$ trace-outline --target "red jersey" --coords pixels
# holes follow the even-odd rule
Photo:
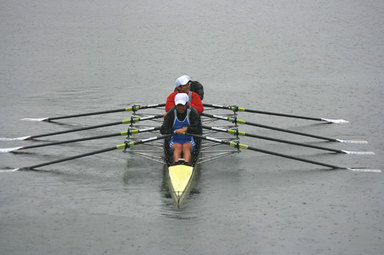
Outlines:
[[[199,95],[197,93],[190,91],[189,97],[190,99],[188,103],[191,106],[196,109],[196,111],[201,115],[204,110],[204,108],[201,100]],[[176,91],[175,91],[168,96],[165,108],[165,111],[168,112],[171,108],[175,106],[174,98],[178,92]]]

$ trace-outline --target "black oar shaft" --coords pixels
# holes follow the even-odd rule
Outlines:
[[[295,145],[305,147],[317,149],[330,151],[333,152],[340,153],[343,151],[336,149],[328,148],[319,146],[300,143],[292,141],[285,140],[274,138],[262,136],[251,134],[246,133],[245,136],[256,138],[273,141],[278,142]]]
[[[23,149],[28,149],[42,147],[50,146],[76,142],[91,140],[106,138],[110,137],[126,135],[130,135],[145,132],[155,131],[160,129],[160,127],[151,127],[153,128],[139,129],[128,129],[128,131],[124,131],[122,132],[105,135],[95,136],[69,140],[56,142],[47,143],[35,145],[25,146],[21,148]]]
[[[282,132],[290,133],[298,135],[310,137],[318,139],[330,141],[334,142],[337,141],[335,138],[332,138],[326,137],[310,134],[280,128],[251,122],[246,121],[235,118],[231,118],[227,117],[214,115],[210,114],[203,113],[200,115],[208,117],[220,119],[228,121],[234,123],[244,124],[258,127],[268,129],[274,130]]]
[[[247,149],[263,153],[272,155],[286,158],[304,162],[327,167],[334,169],[345,169],[345,167],[342,167],[334,165],[328,164],[310,160],[305,159],[292,156],[274,152],[261,149],[253,147],[247,146],[247,147],[243,149]]]
[[[144,120],[149,120],[158,118],[162,118],[163,117],[162,113],[157,115],[142,117],[132,117],[131,119],[115,122],[103,124],[92,126],[81,128],[68,130],[50,133],[37,135],[32,136],[31,135],[29,139],[31,139],[48,136],[56,135],[61,134],[74,132],[87,130],[116,125],[133,123]]]
[[[144,109],[151,108],[162,107],[166,105],[164,104],[155,104],[151,105],[146,105],[142,106],[138,105],[134,105],[130,107],[118,109],[109,110],[93,112],[79,114],[67,115],[65,116],[49,117],[44,120],[49,121],[63,119],[78,117],[82,117],[86,116],[97,115],[112,113],[128,111],[136,111],[140,109]]]
[[[258,127],[263,128],[274,130],[282,132],[290,133],[298,135],[310,137],[323,140],[332,141],[336,141],[336,139],[310,134],[305,133],[296,131],[279,128],[265,125],[260,124],[256,123],[248,122],[243,123],[249,125],[250,125]]]
[[[50,133],[43,134],[31,136],[30,139],[38,138],[43,137],[56,135],[68,133],[93,129],[104,127],[117,125],[124,124],[122,121],[118,121],[120,122],[115,122],[104,124],[92,126],[80,128],[68,130],[61,131]]]
[[[163,139],[171,136],[174,134],[166,134],[168,135],[163,135],[149,138],[136,141],[127,142],[123,144],[120,144],[115,146],[86,153],[69,157],[52,161],[34,165],[32,166],[24,167],[16,169],[18,170],[27,170],[49,165],[63,162],[71,160],[89,156],[118,149],[121,149],[133,147],[135,145],[142,144],[156,140]]]
[[[242,108],[235,106],[225,106],[221,105],[209,104],[204,103],[203,106],[207,107],[211,107],[224,109],[228,109],[234,111],[248,112],[262,114],[268,115],[272,115],[284,117],[295,118],[310,120],[319,121],[325,121],[321,118],[311,117],[297,115],[281,113],[272,112],[256,110]]]
[[[84,157],[101,153],[118,149],[120,148],[117,146],[113,146],[115,147],[112,147],[95,151],[78,155],[61,159],[43,163],[31,166],[21,168],[21,169],[25,169],[27,170],[49,165],[63,162],[67,161]]]
[[[122,112],[126,111],[126,108],[124,108],[122,109],[109,110],[103,111],[95,112],[79,114],[69,115],[64,116],[52,117],[47,118],[47,121],[57,120],[60,119],[64,119],[77,117],[81,117],[95,115],[105,114],[109,113]]]
[[[249,146],[244,144],[239,144],[241,143],[231,141],[231,142],[226,141],[221,139],[218,139],[210,137],[191,134],[187,134],[189,135],[203,139],[223,144],[229,145],[236,148],[241,149],[246,149],[263,153],[267,154],[286,158],[304,162],[327,167],[334,169],[347,169],[347,168],[329,164],[324,163],[305,159],[288,155],[274,152],[254,147]]]
[[[207,126],[203,125],[203,128],[218,131],[224,132],[235,135],[245,136],[260,139],[273,141],[283,143],[295,145],[299,146],[312,148],[316,149],[329,151],[338,153],[342,153],[343,151],[341,150],[329,148],[313,145],[306,144],[302,143],[280,139],[269,137],[252,134],[231,129],[224,129],[212,127]]]
[[[121,136],[122,134],[122,132],[118,133],[111,134],[98,136],[90,137],[75,139],[63,141],[55,142],[40,144],[36,145],[24,146],[23,149],[28,149],[42,147],[57,145],[69,143],[84,141],[98,139],[106,138],[116,136]]]
[[[261,114],[270,115],[279,116],[283,117],[296,118],[309,120],[320,121],[324,121],[320,118],[319,118],[303,116],[289,114],[279,113],[263,111],[247,109],[244,109],[244,112],[248,112]]]

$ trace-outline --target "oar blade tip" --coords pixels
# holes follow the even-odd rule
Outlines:
[[[357,144],[368,144],[368,141],[362,140],[348,140],[336,139],[336,141],[342,143]]]
[[[376,173],[380,173],[383,171],[379,169],[375,169],[359,168],[348,168],[346,169],[351,171],[358,172],[365,172]]]
[[[17,168],[13,169],[0,169],[0,173],[9,173],[18,171],[22,168]]]
[[[328,123],[335,124],[344,124],[349,123],[349,121],[342,119],[332,119],[322,118],[320,119]]]
[[[375,153],[370,151],[348,151],[342,150],[343,153],[351,155],[375,155]]]
[[[15,147],[11,148],[0,148],[0,153],[8,153],[22,149],[24,147]]]
[[[24,137],[8,138],[0,138],[0,141],[18,141],[27,140],[33,138],[30,136],[26,136]]]
[[[25,121],[35,121],[37,122],[42,121],[46,121],[50,119],[47,117],[44,118],[24,118],[20,120]]]

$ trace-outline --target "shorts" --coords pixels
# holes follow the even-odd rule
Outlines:
[[[192,154],[195,150],[195,148],[196,144],[193,138],[194,137],[190,137],[190,139],[181,139],[179,140],[175,139],[174,141],[173,137],[172,137],[169,143],[169,146],[170,152],[174,152],[172,150],[172,145],[175,143],[179,143],[183,145],[185,143],[191,143],[193,148],[192,150]]]

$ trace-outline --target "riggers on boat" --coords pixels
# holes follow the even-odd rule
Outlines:
[[[171,195],[177,207],[181,208],[183,203],[188,195],[192,187],[196,177],[197,173],[197,163],[200,152],[201,144],[201,139],[197,138],[195,140],[196,145],[195,149],[191,156],[191,162],[188,163],[181,159],[177,162],[173,162],[173,153],[169,149],[169,139],[165,139],[164,144],[164,155],[166,179],[166,183],[169,189]]]
[[[164,164],[166,169],[165,181],[176,204],[180,208],[192,187],[199,172],[197,166],[203,163],[239,152],[243,150],[253,151],[312,164],[332,169],[340,169],[358,172],[380,173],[381,169],[355,168],[324,163],[300,157],[266,150],[262,147],[255,147],[240,143],[240,136],[244,136],[264,140],[338,153],[354,155],[374,155],[374,152],[364,151],[349,151],[288,140],[278,139],[274,137],[269,137],[243,132],[238,129],[238,124],[246,125],[288,133],[336,143],[357,144],[367,144],[366,140],[345,140],[332,137],[328,137],[300,132],[283,128],[270,126],[239,119],[237,117],[237,112],[246,112],[279,116],[283,117],[304,119],[326,123],[347,123],[347,121],[340,119],[319,118],[288,114],[269,112],[242,108],[235,105],[229,106],[210,104],[204,104],[205,111],[201,116],[205,135],[193,135],[196,142],[195,150],[192,154],[192,160],[189,165],[181,161],[174,164],[172,154],[169,150],[168,139],[174,134],[158,135],[159,125],[164,115],[160,114],[152,115],[136,112],[142,109],[162,109],[166,104],[152,104],[150,105],[135,105],[125,108],[102,111],[52,117],[36,118],[27,118],[23,120],[36,121],[47,121],[119,112],[132,111],[133,113],[130,119],[80,128],[49,133],[11,138],[0,138],[0,141],[13,141],[32,140],[37,138],[124,124],[131,124],[127,131],[69,140],[7,148],[0,148],[0,153],[8,153],[16,151],[41,147],[119,136],[127,136],[124,143],[97,150],[33,165],[15,168],[8,167],[0,170],[0,173],[9,173],[24,170],[33,170],[37,171],[42,167],[80,158],[116,150],[123,150],[144,158]],[[206,112],[223,109],[233,111],[228,114],[210,114]],[[142,121],[148,121],[153,123],[147,125],[135,124]],[[149,137],[145,133],[155,133],[155,136]],[[217,121],[220,126],[210,126]],[[223,125],[223,121],[231,122]],[[220,138],[217,133],[221,133]],[[167,139],[165,144],[163,139]],[[137,148],[136,145],[142,145]],[[132,146],[136,148],[131,150]]]

